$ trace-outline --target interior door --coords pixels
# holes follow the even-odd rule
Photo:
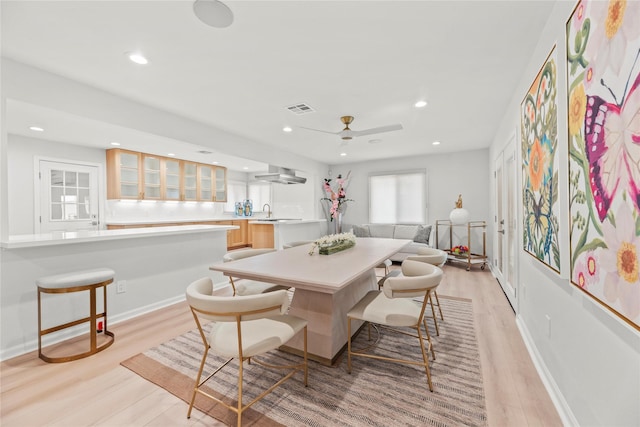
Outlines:
[[[494,245],[496,252],[494,259],[494,273],[515,312],[517,302],[516,297],[517,293],[515,275],[517,266],[516,261],[516,180],[515,135],[505,150],[500,153],[496,159],[494,172],[496,201],[495,212],[495,222],[494,226],[495,234]]]
[[[40,160],[39,165],[40,195],[39,193],[40,207],[39,216],[36,220],[36,228],[41,233],[57,231],[95,230],[99,228],[98,181],[98,167],[86,165],[52,161]]]

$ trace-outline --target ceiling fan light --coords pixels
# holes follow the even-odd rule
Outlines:
[[[197,18],[205,24],[217,28],[225,28],[229,26],[233,23],[234,17],[232,12],[227,5],[217,0],[196,0],[193,5],[194,12]]]
[[[420,101],[419,101],[414,104],[416,108],[422,108],[426,106],[427,104],[427,102],[423,100],[422,100]]]

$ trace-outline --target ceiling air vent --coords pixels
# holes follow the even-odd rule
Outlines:
[[[294,114],[299,115],[300,115],[309,113],[314,112],[313,108],[308,105],[303,103],[298,103],[300,104],[296,104],[289,106],[285,108]]]
[[[209,154],[213,154],[213,152],[205,150],[200,150],[196,152],[200,153],[198,154],[203,154],[207,155]]]

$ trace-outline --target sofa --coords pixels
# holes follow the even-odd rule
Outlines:
[[[362,225],[351,225],[351,231],[358,237],[363,237],[388,238],[412,240],[412,242],[403,247],[400,251],[391,257],[391,261],[402,262],[409,256],[418,255],[418,249],[422,247],[432,247],[431,244],[435,239],[431,236],[434,233],[432,225],[413,225],[391,224],[364,224]]]

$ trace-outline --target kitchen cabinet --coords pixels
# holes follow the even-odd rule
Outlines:
[[[236,230],[230,230],[228,236],[228,247],[230,248],[247,246],[248,244],[247,236],[248,236],[248,220],[233,220],[232,225],[241,227]]]
[[[251,248],[275,248],[274,230],[274,226],[271,224],[251,224]]]
[[[226,182],[227,169],[223,167],[216,166],[215,171],[215,191],[214,200],[218,202],[227,202],[227,180]]]
[[[227,202],[226,168],[188,161],[119,149],[111,149],[106,151],[107,175],[107,199],[166,200],[185,201]]]
[[[117,149],[112,149],[106,151],[107,177],[107,199],[142,199],[142,188],[141,153]]]
[[[198,199],[201,201],[214,201],[213,187],[214,179],[214,167],[206,165],[198,165]]]
[[[170,200],[177,201],[181,199],[181,175],[182,166],[181,161],[176,159],[164,158],[162,161],[162,176],[164,179],[162,187],[162,200]]]
[[[191,162],[183,161],[183,184],[182,201],[198,201],[197,183],[198,179],[197,172],[197,163]]]
[[[142,154],[143,188],[142,199],[151,200],[162,200],[161,185],[161,177],[162,173],[161,169],[162,157],[148,154]]]

